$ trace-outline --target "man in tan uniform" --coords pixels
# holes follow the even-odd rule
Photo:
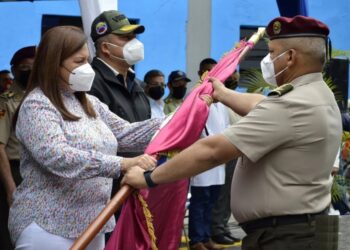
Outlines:
[[[8,211],[12,201],[12,195],[21,180],[19,169],[19,143],[16,138],[14,129],[12,127],[12,120],[15,112],[22,99],[34,61],[35,49],[34,45],[18,50],[14,55],[10,63],[11,65],[11,69],[15,79],[9,90],[0,95],[0,182],[0,235],[0,245],[5,249],[12,249],[7,228]]]
[[[314,245],[315,225],[315,216],[326,213],[331,201],[330,190],[332,181],[331,171],[341,140],[342,127],[340,113],[333,94],[322,79],[322,71],[326,56],[326,40],[329,33],[328,27],[319,21],[309,17],[297,16],[293,18],[278,17],[270,22],[266,31],[270,39],[269,46],[269,53],[262,61],[261,65],[264,78],[272,84],[279,86],[267,97],[257,94],[237,93],[226,88],[213,78],[214,93],[213,97],[243,116],[238,123],[227,129],[223,133],[200,140],[152,172],[144,172],[137,167],[133,168],[126,174],[124,182],[137,187],[152,186],[197,174],[231,159],[239,158],[232,182],[231,197],[234,202],[231,206],[233,214],[247,234],[243,240],[242,249],[259,250],[309,249]]]

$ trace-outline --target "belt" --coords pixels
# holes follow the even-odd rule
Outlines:
[[[242,223],[239,224],[246,233],[249,233],[262,228],[273,227],[277,226],[293,224],[302,223],[308,223],[314,220],[315,220],[315,216],[328,214],[328,208],[318,213],[310,214],[287,215],[279,216],[268,217],[260,219],[250,221]]]

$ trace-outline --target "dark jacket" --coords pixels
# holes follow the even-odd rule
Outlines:
[[[128,89],[125,87],[124,80],[122,75],[115,76],[114,72],[100,60],[95,57],[91,64],[96,74],[94,80],[90,93],[98,98],[102,102],[106,104],[112,112],[116,114],[120,117],[130,122],[134,122],[146,120],[151,118],[151,111],[149,102],[143,89],[140,87],[141,81],[135,77],[135,74],[129,71],[127,79],[128,83]],[[116,155],[127,157],[133,157],[141,154],[144,152],[120,152]]]
[[[96,74],[90,93],[98,98],[109,107],[109,109],[120,117],[130,122],[142,121],[151,118],[151,111],[149,102],[143,89],[140,87],[141,81],[135,77],[135,74],[129,71],[127,76],[128,88],[125,87],[124,80],[122,75],[115,76],[114,72],[109,68],[100,60],[95,57],[91,64]]]

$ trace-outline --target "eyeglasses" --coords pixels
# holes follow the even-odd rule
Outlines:
[[[157,87],[158,86],[165,87],[165,83],[163,82],[152,82],[147,85],[150,87]]]

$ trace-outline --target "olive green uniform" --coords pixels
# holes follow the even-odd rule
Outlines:
[[[330,205],[331,199],[330,191],[332,180],[330,173],[341,141],[342,128],[340,113],[333,94],[323,80],[321,73],[312,73],[294,79],[290,84],[281,86],[268,97],[263,100],[248,114],[236,124],[224,131],[224,136],[242,152],[243,156],[239,158],[232,182],[231,195],[231,208],[234,216],[242,225],[258,225],[262,218],[273,218],[277,216],[283,216],[292,221],[295,215],[320,213]],[[254,230],[250,230],[243,242],[244,249],[305,249],[310,245],[310,240],[314,230],[313,223],[298,223],[301,218],[297,218],[296,224],[288,223],[277,228],[263,225]],[[281,245],[269,245],[269,238],[281,237]],[[305,242],[299,244],[291,235],[296,236],[296,232],[300,232],[299,238],[305,238]],[[254,248],[258,244],[260,248]]]
[[[18,187],[22,179],[21,178],[19,170],[19,161],[20,157],[19,152],[19,143],[15,135],[15,130],[13,129],[12,122],[15,112],[23,97],[24,91],[15,83],[13,83],[9,90],[0,95],[0,143],[4,144],[5,148],[6,154],[10,163],[12,175],[15,182]],[[11,247],[10,237],[7,226],[9,209],[6,198],[6,192],[1,182],[0,185],[0,237],[1,247],[4,249],[13,249],[12,245]]]
[[[183,99],[176,99],[170,96],[168,96],[164,101],[165,105],[164,106],[164,112],[166,115],[171,113],[175,111],[183,102]]]
[[[4,93],[0,95],[0,143],[4,144],[6,145],[5,149],[9,160],[19,160],[19,143],[15,135],[15,131],[12,127],[12,122],[14,114],[23,97],[24,91],[15,83],[13,83],[10,89]]]

